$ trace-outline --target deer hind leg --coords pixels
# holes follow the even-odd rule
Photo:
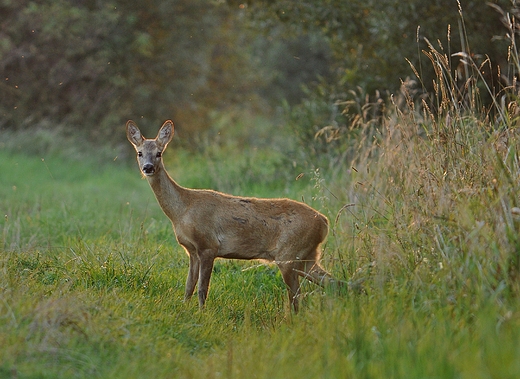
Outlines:
[[[297,314],[299,310],[299,302],[300,286],[298,273],[294,264],[280,263],[278,265],[284,281],[287,286],[290,304]]]
[[[319,253],[317,249],[306,256],[304,261],[303,270],[298,270],[297,273],[301,276],[314,283],[323,287],[332,284],[338,288],[338,289],[342,288],[347,284],[342,281],[338,280],[333,277],[322,267],[318,261]]]
[[[318,262],[314,261],[306,261],[304,265],[304,269],[302,271],[298,271],[298,274],[312,282],[318,285],[323,286],[334,280],[332,276],[325,270],[321,266]]]

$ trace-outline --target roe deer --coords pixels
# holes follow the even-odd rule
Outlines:
[[[190,299],[198,282],[198,299],[200,308],[204,307],[215,258],[244,259],[262,259],[276,263],[288,288],[290,302],[295,312],[298,312],[299,275],[317,284],[322,285],[326,282],[343,283],[333,279],[319,264],[320,246],[328,234],[328,221],[325,216],[305,204],[287,199],[262,199],[246,197],[237,197],[210,190],[197,190],[185,188],[177,184],[166,172],[162,159],[162,154],[173,137],[175,124],[169,120],[164,122],[155,139],[146,139],[133,121],[129,120],[126,125],[127,137],[136,150],[140,170],[149,183],[161,208],[172,223],[178,243],[183,246],[189,257],[189,268],[185,291],[185,300]]]

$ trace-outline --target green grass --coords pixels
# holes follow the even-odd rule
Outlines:
[[[518,167],[516,134],[509,132],[505,150],[496,147],[503,135],[490,133],[477,119],[456,116],[450,124],[427,125],[414,117],[404,115],[388,119],[372,139],[361,139],[354,159],[330,174],[313,171],[296,180],[299,172],[285,162],[282,150],[243,149],[239,155],[235,146],[207,149],[199,155],[171,146],[165,156],[170,173],[184,186],[214,188],[242,195],[283,196],[304,200],[326,214],[331,222],[331,232],[324,248],[323,265],[338,277],[363,283],[365,293],[336,294],[304,282],[302,311],[297,315],[289,314],[285,286],[277,269],[257,262],[217,261],[206,310],[199,311],[196,301],[182,302],[188,259],[176,242],[169,222],[159,208],[146,181],[141,179],[132,157],[124,156],[132,165],[80,155],[37,152],[27,155],[5,148],[0,153],[0,378],[409,378],[516,378],[520,373],[520,311],[517,260],[519,223],[514,210],[517,200]]]
[[[497,265],[508,261],[503,256],[506,234],[494,235],[492,221],[496,210],[487,209],[489,200],[500,208],[497,197],[482,187],[478,198],[451,188],[426,201],[412,183],[403,188],[410,177],[388,170],[404,155],[393,155],[394,164],[383,158],[377,164],[362,155],[355,163],[357,167],[330,181],[316,175],[304,185],[287,180],[284,191],[294,198],[304,197],[330,216],[333,228],[325,249],[324,265],[338,276],[364,280],[366,294],[337,295],[304,283],[304,307],[299,315],[288,314],[285,289],[277,268],[253,262],[218,261],[206,310],[200,312],[195,301],[184,303],[182,297],[187,265],[186,255],[176,244],[167,219],[160,211],[146,182],[140,179],[137,170],[117,163],[100,165],[95,162],[53,157],[46,159],[3,151],[0,155],[0,207],[2,214],[0,241],[0,377],[11,378],[213,378],[224,377],[287,378],[516,378],[520,372],[520,311],[517,296],[511,294],[507,276],[497,271]],[[179,168],[171,150],[168,166],[188,185],[197,180],[193,172],[195,165],[208,177],[231,178],[242,168],[240,156],[215,171],[204,160],[187,154],[181,161],[192,163]],[[274,196],[277,188],[250,189],[245,182],[239,191]],[[429,154],[427,150],[409,145],[400,153]],[[338,212],[347,199],[355,204]],[[481,223],[486,222],[478,231],[470,228]],[[252,172],[273,168],[251,167]],[[507,190],[498,182],[498,194]]]

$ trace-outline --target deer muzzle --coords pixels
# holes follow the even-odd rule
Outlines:
[[[146,175],[153,175],[155,172],[155,168],[153,164],[146,164],[142,166],[142,172]]]

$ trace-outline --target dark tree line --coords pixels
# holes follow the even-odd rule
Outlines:
[[[129,117],[141,120],[144,129],[166,118],[175,118],[181,130],[194,133],[208,127],[212,116],[236,108],[262,113],[285,100],[293,107],[313,92],[311,98],[321,97],[320,102],[334,102],[350,90],[360,88],[370,94],[376,91],[397,92],[403,78],[415,76],[408,61],[420,72],[423,91],[430,91],[435,75],[422,50],[428,50],[426,38],[449,54],[464,51],[477,57],[489,57],[494,65],[501,65],[503,74],[511,78],[515,73],[507,59],[508,43],[500,14],[483,0],[415,0],[409,1],[387,0],[250,0],[246,1],[160,0],[122,1],[76,0],[2,1],[0,5],[0,128],[19,129],[45,125],[61,125],[72,131],[89,129],[92,138],[106,138]],[[507,12],[514,8],[510,0],[490,0]]]
[[[185,0],[177,1],[153,0],[141,1],[49,0],[37,1],[20,0],[0,2],[0,69],[3,73],[0,88],[0,128],[26,128],[46,122],[55,125],[65,125],[71,130],[91,128],[96,137],[105,138],[129,117],[141,119],[143,124],[172,117],[194,129],[203,127],[210,112],[218,111],[238,102],[252,104],[260,78],[251,67],[247,50],[249,35],[241,32],[241,21],[237,10],[200,0]]]

